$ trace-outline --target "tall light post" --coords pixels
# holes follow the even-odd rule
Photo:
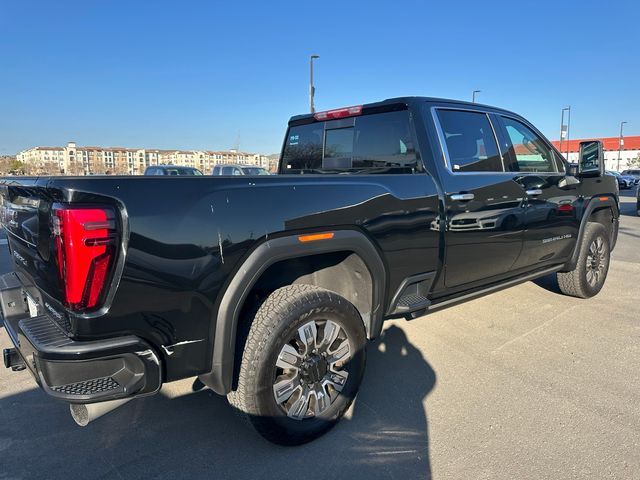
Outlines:
[[[309,92],[309,104],[311,113],[315,113],[314,97],[315,93],[315,88],[313,84],[313,60],[319,58],[319,55],[314,54],[310,56],[310,69]]]
[[[567,125],[567,130],[565,134],[564,126],[565,128],[564,121],[564,117],[565,111],[568,111],[570,116],[570,106],[562,109],[561,114],[561,119],[560,140],[560,145],[559,150],[561,153],[563,152],[562,147],[563,142],[565,135],[568,135],[568,127]],[[568,154],[568,149],[567,152],[567,161],[569,161]]]
[[[624,144],[623,135],[623,126],[628,122],[624,121],[623,120],[620,124],[619,143],[618,153],[617,164],[617,170],[620,171],[621,151],[622,148]]]
[[[474,90],[472,93],[472,103],[475,103],[476,94],[479,93],[481,93],[481,90]]]

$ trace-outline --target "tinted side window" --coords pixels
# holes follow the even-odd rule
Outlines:
[[[503,171],[502,161],[499,154],[495,137],[487,115],[483,113],[452,110],[438,110],[439,119],[449,157],[450,167],[453,172],[499,172]]]
[[[331,121],[291,127],[285,145],[283,160],[285,168],[284,173],[335,173],[349,171],[356,173],[411,173],[419,168],[411,131],[408,110],[355,117],[346,121]]]
[[[508,137],[511,143],[510,150],[514,159],[509,166],[509,170],[513,171],[528,172],[555,172],[557,171],[552,151],[539,136],[528,127],[522,123],[514,119],[507,117],[501,117],[505,129]]]
[[[233,173],[234,167],[232,167],[226,166],[222,168],[222,175],[233,175]]]

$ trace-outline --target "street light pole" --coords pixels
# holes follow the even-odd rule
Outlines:
[[[620,171],[621,151],[623,144],[623,125],[627,123],[626,121],[622,121],[620,124],[619,143],[618,153],[617,164],[617,170]]]
[[[481,93],[481,90],[474,90],[472,93],[472,103],[476,103],[475,102],[476,93]]]
[[[567,161],[569,160],[569,156],[570,144],[569,139],[570,141],[570,132],[571,112],[571,106],[570,106],[568,107],[567,108],[568,112],[567,129]]]
[[[309,104],[311,113],[315,113],[314,97],[315,93],[315,88],[313,84],[313,60],[319,58],[319,55],[310,55],[310,68],[309,91]]]
[[[561,120],[560,137],[559,144],[560,142],[559,149],[559,150],[562,154],[562,147],[564,136],[564,114],[565,110],[564,107],[561,111]]]

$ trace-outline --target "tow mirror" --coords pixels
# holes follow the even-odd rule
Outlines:
[[[579,142],[578,174],[582,176],[599,176],[604,175],[604,166],[603,145],[601,141],[597,140],[593,140],[589,141]]]

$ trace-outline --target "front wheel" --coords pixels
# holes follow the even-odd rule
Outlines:
[[[602,288],[605,282],[610,262],[610,250],[609,237],[604,226],[599,223],[588,223],[585,228],[585,232],[580,245],[578,261],[573,271],[557,273],[559,287],[564,294],[580,298],[589,298],[595,296]]]
[[[241,361],[237,389],[228,395],[230,404],[244,414],[256,430],[269,441],[284,445],[295,445],[307,442],[323,434],[335,425],[349,407],[357,392],[364,372],[366,334],[360,315],[351,303],[335,293],[310,285],[292,285],[275,290],[261,305],[251,323]]]

